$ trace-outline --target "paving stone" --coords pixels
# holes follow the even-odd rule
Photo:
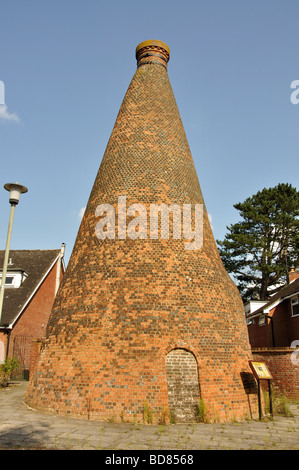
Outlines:
[[[276,417],[272,420],[246,422],[235,424],[195,424],[159,426],[107,423],[65,417],[38,412],[29,409],[22,401],[29,382],[21,382],[11,386],[8,392],[0,389],[0,449],[27,449],[100,450],[189,450],[277,450],[281,449],[292,450],[299,450],[299,404],[291,407],[294,417]]]

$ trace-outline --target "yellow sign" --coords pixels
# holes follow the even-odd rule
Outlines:
[[[252,369],[255,374],[257,379],[267,379],[269,380],[273,378],[268,369],[265,363],[261,362],[250,361],[250,364]]]

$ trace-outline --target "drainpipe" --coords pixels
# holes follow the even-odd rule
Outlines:
[[[57,269],[56,281],[55,292],[55,296],[57,292],[60,284],[61,276],[61,271],[62,261],[64,257],[65,249],[65,243],[62,243],[61,249],[59,255]]]
[[[10,338],[11,332],[11,328],[6,328],[7,339],[6,350],[5,361],[8,357],[9,348]]]
[[[8,357],[9,349],[10,337],[11,331],[11,327],[8,325],[1,325],[1,329],[6,336],[7,334],[6,343],[6,344],[4,352],[4,357],[3,359],[5,362]]]
[[[265,317],[269,318],[271,327],[272,341],[272,347],[275,347],[274,330],[273,319],[274,318],[264,313],[263,314]]]
[[[273,318],[265,313],[263,312],[261,312],[255,315],[251,315],[249,319],[252,320],[252,319],[260,316],[263,315],[268,318],[269,318],[271,327],[272,345],[272,347],[275,347],[275,343],[274,332]]]

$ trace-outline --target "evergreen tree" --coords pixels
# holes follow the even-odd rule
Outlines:
[[[251,300],[266,300],[280,286],[288,281],[288,272],[290,267],[298,265],[299,241],[299,192],[289,184],[279,184],[275,187],[263,190],[248,198],[242,203],[238,203],[233,206],[239,211],[242,218],[240,222],[230,225],[223,241],[217,241],[221,258],[227,271],[232,274],[239,289],[244,301]]]

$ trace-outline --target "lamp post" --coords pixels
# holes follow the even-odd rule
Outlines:
[[[23,186],[18,183],[9,183],[4,185],[4,187],[9,193],[9,201],[11,205],[10,217],[9,222],[5,253],[1,283],[0,292],[0,326],[1,324],[4,295],[6,277],[8,261],[10,244],[12,228],[15,207],[19,202],[21,193],[25,193],[29,190],[24,186]]]

